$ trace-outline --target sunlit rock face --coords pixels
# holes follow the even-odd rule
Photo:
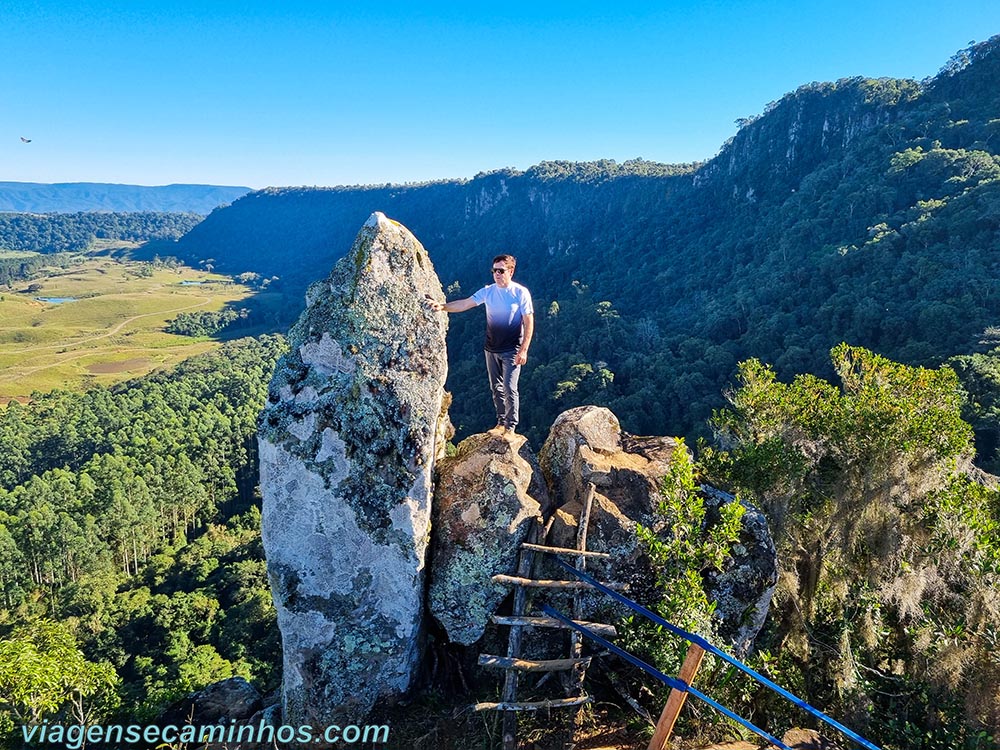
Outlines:
[[[637,524],[658,531],[661,524],[656,515],[661,485],[682,443],[670,437],[636,437],[624,433],[616,416],[606,407],[582,406],[565,411],[556,419],[539,454],[540,464],[549,484],[553,501],[558,507],[548,540],[555,546],[576,549],[579,519],[590,483],[596,487],[590,518],[587,545],[588,549],[612,554],[611,561],[588,561],[587,566],[606,580],[622,582],[649,576],[639,563],[643,552],[636,533]],[[602,595],[588,593],[583,596],[584,611],[590,619],[625,614]]]
[[[665,539],[674,532],[658,510],[661,487],[680,451],[688,451],[678,439],[660,436],[636,436],[623,432],[615,415],[607,408],[585,405],[562,413],[554,423],[538,457],[549,484],[553,502],[558,505],[548,541],[558,547],[576,547],[579,520],[589,484],[596,486],[586,545],[592,550],[612,553],[610,561],[588,561],[588,568],[606,580],[631,583],[634,597],[657,579],[635,531],[639,524]],[[722,570],[703,571],[703,584],[710,601],[716,601],[715,617],[719,635],[740,655],[750,648],[767,615],[778,574],[776,550],[764,515],[750,504],[704,484],[700,491],[706,512],[703,530],[706,534],[721,518],[720,507],[726,503],[743,502],[745,507],[738,539]],[[582,599],[585,617],[610,621],[627,613],[621,605],[613,604],[606,596],[587,593]]]
[[[392,702],[410,689],[420,657],[425,566],[430,527],[432,469],[441,425],[446,373],[446,314],[428,309],[424,297],[443,302],[442,288],[424,248],[405,227],[375,212],[363,226],[350,252],[337,264],[328,278],[310,287],[305,312],[289,333],[290,352],[278,363],[259,426],[260,464],[263,501],[262,536],[283,645],[283,702],[285,723],[322,725],[360,719],[378,702]]]
[[[429,610],[445,630],[451,642],[470,646],[481,638],[495,611],[510,590],[509,585],[493,582],[492,577],[497,574],[512,574],[516,572],[519,548],[533,524],[541,523],[541,513],[548,507],[547,490],[536,459],[522,435],[476,434],[458,444],[456,455],[443,459],[438,465],[438,479],[435,497],[433,550],[429,594]]]

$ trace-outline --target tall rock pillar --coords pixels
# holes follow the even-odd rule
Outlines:
[[[260,466],[263,501],[262,536],[283,645],[283,700],[285,723],[323,725],[362,719],[377,702],[391,702],[409,689],[419,661],[426,552],[429,541],[432,468],[446,376],[446,315],[427,309],[424,296],[444,302],[441,286],[424,248],[405,227],[375,212],[363,226],[349,254],[337,263],[328,279],[310,287],[305,311],[289,333],[290,352],[278,363],[260,423]]]

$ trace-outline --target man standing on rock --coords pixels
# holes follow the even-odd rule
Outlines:
[[[501,434],[513,433],[519,421],[519,403],[518,382],[521,365],[525,365],[534,327],[532,298],[528,289],[512,280],[516,262],[512,255],[505,254],[494,257],[492,265],[494,283],[484,287],[470,297],[445,303],[429,302],[432,309],[452,313],[464,311],[485,303],[487,320],[485,356],[491,391],[497,415],[497,424],[494,429]]]

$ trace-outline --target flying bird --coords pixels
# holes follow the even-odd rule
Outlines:
[[[23,137],[20,137],[21,142],[26,143],[30,143],[32,139],[29,139],[22,136]]]

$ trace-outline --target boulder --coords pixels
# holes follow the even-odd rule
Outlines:
[[[831,739],[824,737],[814,730],[808,729],[794,728],[787,731],[782,738],[782,742],[787,746],[793,750],[841,750],[842,745]]]
[[[707,573],[705,590],[710,601],[716,601],[715,615],[718,620],[718,632],[732,647],[737,657],[748,653],[766,618],[778,579],[777,551],[764,513],[748,502],[739,500],[744,506],[740,536],[723,571]],[[720,517],[719,509],[723,504],[738,501],[734,496],[703,484],[701,490],[705,502],[707,527],[711,527]]]
[[[178,701],[169,707],[160,718],[159,723],[162,727],[168,725],[199,724],[203,725],[240,723],[247,720],[261,709],[262,699],[260,692],[242,677],[232,677],[213,684]]]
[[[266,726],[277,727],[282,726],[282,710],[281,703],[272,703],[266,705],[258,711],[245,722],[245,724],[254,727]]]
[[[426,251],[405,227],[375,212],[364,225],[349,253],[336,264],[328,279],[309,288],[306,309],[288,335],[290,351],[277,365],[259,427],[263,543],[283,646],[283,712],[285,723],[322,725],[361,720],[377,702],[392,703],[411,688],[421,653],[425,561],[430,531],[432,469],[438,441],[446,373],[446,314],[428,309],[425,296],[443,303],[445,297]]]
[[[559,504],[549,537],[550,545],[576,548],[579,520],[589,483],[596,485],[588,530],[587,549],[611,553],[610,561],[589,560],[587,569],[603,580],[632,584],[632,598],[643,598],[643,593],[651,590],[655,577],[636,535],[637,524],[660,534],[670,533],[665,521],[657,512],[661,487],[678,450],[687,450],[680,441],[671,437],[630,435],[622,431],[615,415],[605,407],[585,406],[566,411],[557,418],[538,457],[555,502]],[[720,634],[741,653],[746,651],[764,622],[777,579],[777,555],[766,520],[761,512],[746,502],[739,540],[724,571],[707,574],[704,587],[710,599],[717,601]],[[600,593],[583,596],[584,617],[610,620],[625,614],[625,608]],[[717,522],[721,504],[736,499],[705,484],[701,490],[706,509],[706,530]],[[563,572],[552,568],[552,576],[567,577]]]
[[[634,563],[639,550],[635,534],[636,523],[652,528],[658,521],[655,513],[659,500],[659,488],[670,467],[675,452],[683,443],[670,437],[636,437],[622,432],[619,421],[611,411],[603,407],[583,406],[565,411],[557,418],[538,457],[558,511],[548,541],[555,546],[575,548],[579,516],[583,508],[588,485],[593,483],[596,489],[588,534],[588,549],[612,553],[615,559],[613,568],[623,575]]]
[[[491,581],[495,574],[515,574],[519,548],[534,523],[540,523],[542,510],[548,506],[547,492],[538,464],[524,437],[517,435],[497,436],[488,433],[474,435],[461,442],[455,455],[439,462],[435,498],[429,596],[429,611],[443,627],[452,643],[471,645],[481,638],[492,615],[511,587]]]

